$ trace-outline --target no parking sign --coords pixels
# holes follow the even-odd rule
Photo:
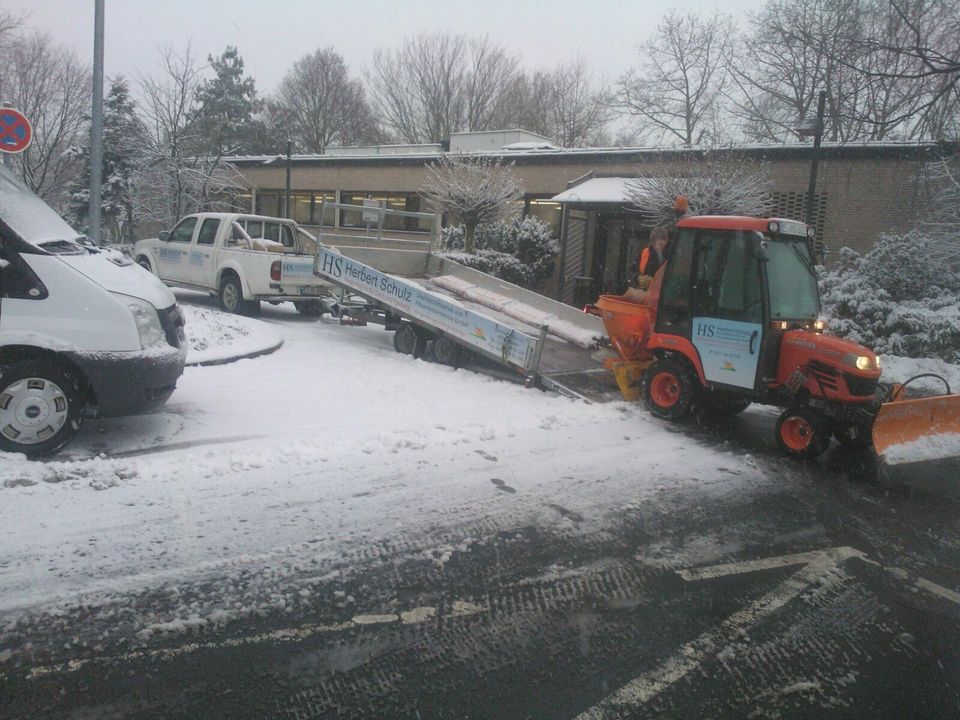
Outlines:
[[[26,117],[20,112],[12,108],[2,107],[0,111],[0,151],[8,153],[20,153],[29,146],[32,139],[32,128]]]

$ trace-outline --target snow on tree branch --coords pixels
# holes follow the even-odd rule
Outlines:
[[[478,224],[510,219],[517,211],[516,201],[523,197],[524,187],[513,171],[512,165],[505,165],[487,158],[445,155],[438,161],[426,166],[427,179],[419,192],[435,211],[448,214],[452,222],[465,225],[466,230],[465,251],[472,254],[474,233]]]
[[[752,163],[740,158],[734,160],[721,156],[708,154],[704,159],[686,159],[669,163],[661,162],[639,168],[637,178],[628,183],[628,195],[634,207],[649,218],[654,225],[670,224],[676,220],[675,201],[678,196],[686,197],[689,204],[688,215],[733,215],[766,216],[771,210],[770,188],[771,184],[769,171],[765,163]]]

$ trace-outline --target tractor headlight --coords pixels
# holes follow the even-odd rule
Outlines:
[[[821,333],[825,331],[827,327],[827,320],[823,319],[817,319],[813,324],[813,330],[816,332]]]
[[[879,363],[875,358],[865,355],[854,353],[848,353],[844,358],[844,363],[851,366],[855,367],[859,370],[864,371],[879,370]]]

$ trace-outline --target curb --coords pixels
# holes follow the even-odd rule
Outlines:
[[[204,360],[191,362],[189,361],[185,363],[185,367],[203,367],[229,364],[244,359],[251,359],[271,354],[279,349],[283,346],[285,340],[281,339],[273,345],[266,348],[235,356],[208,360]]]

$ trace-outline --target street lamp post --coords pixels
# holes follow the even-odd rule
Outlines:
[[[820,146],[824,128],[824,118],[826,95],[826,91],[820,91],[818,100],[817,113],[814,119],[803,119],[795,130],[800,137],[813,137],[814,139],[811,156],[811,166],[805,208],[805,223],[811,225],[813,221],[813,211]]]

